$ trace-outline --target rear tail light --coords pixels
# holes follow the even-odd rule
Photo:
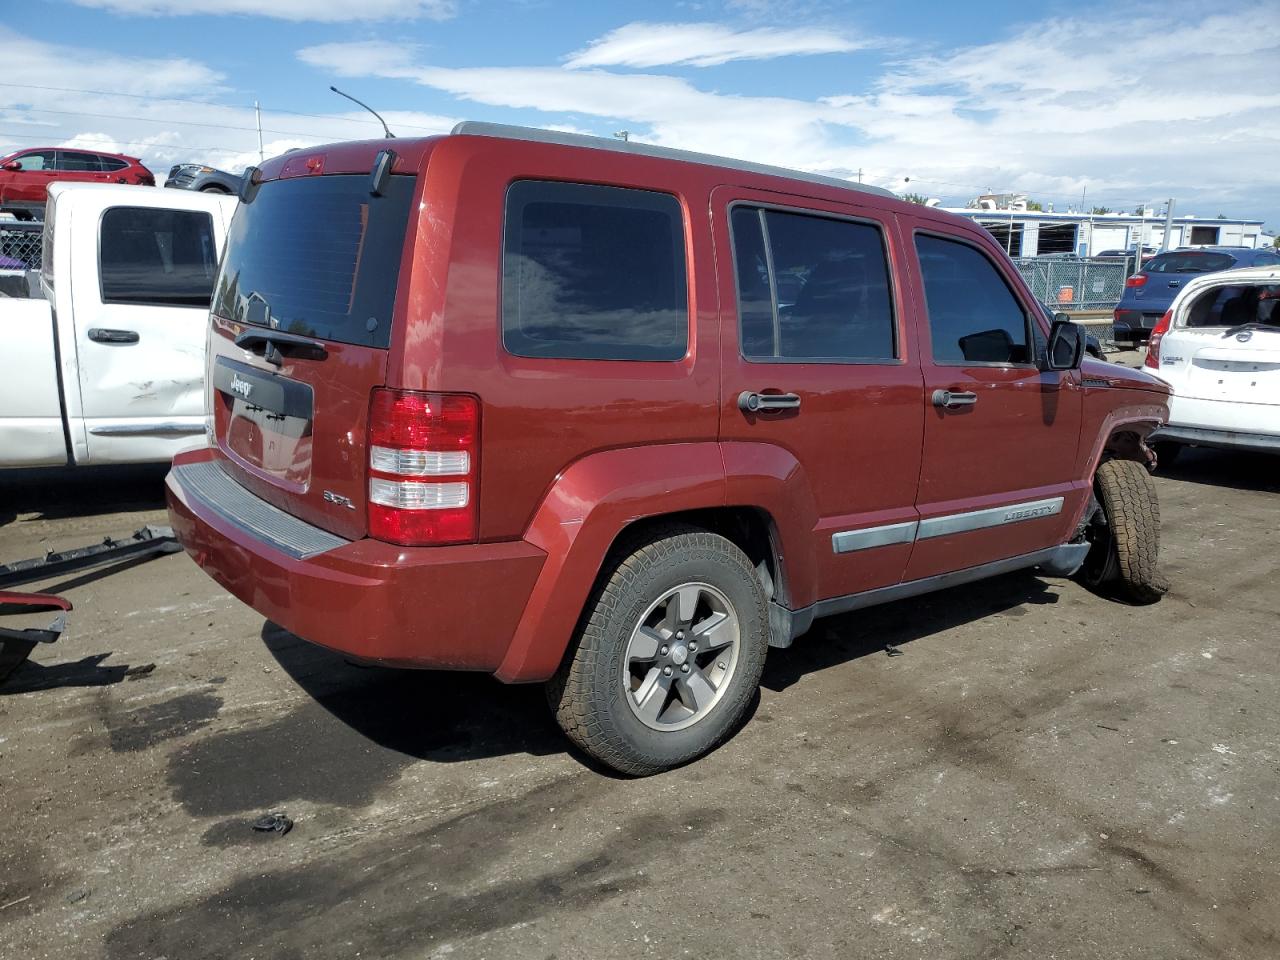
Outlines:
[[[1140,287],[1145,285],[1148,279],[1147,275],[1142,273],[1137,273],[1127,278],[1125,282],[1125,287]]]
[[[369,532],[375,538],[403,545],[422,546],[475,541],[477,534],[477,504],[479,405],[477,398],[460,394],[442,394],[379,388],[372,393],[369,424]]]
[[[1160,345],[1163,335],[1167,333],[1170,328],[1172,315],[1171,310],[1166,312],[1151,331],[1146,358],[1144,360],[1144,365],[1157,370],[1160,364]]]

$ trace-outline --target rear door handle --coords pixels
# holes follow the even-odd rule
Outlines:
[[[140,337],[137,331],[103,328],[90,328],[87,335],[90,340],[101,343],[131,344],[139,342]]]
[[[972,406],[976,405],[978,397],[976,393],[965,391],[952,391],[939,388],[932,393],[932,402],[935,407],[950,409]]]
[[[738,398],[738,405],[740,410],[750,413],[799,409],[801,402],[800,396],[792,393],[774,394],[765,394],[753,391],[743,391]]]

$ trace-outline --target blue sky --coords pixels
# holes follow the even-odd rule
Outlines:
[[[252,102],[262,101],[266,151],[377,134],[369,119],[326,89],[333,82],[378,107],[401,136],[441,132],[463,117],[553,127],[607,135],[624,128],[639,140],[850,176],[960,204],[986,189],[1024,192],[1061,210],[1081,203],[1126,209],[1174,196],[1180,213],[1261,217],[1280,228],[1280,81],[1280,20],[1273,0],[1235,5],[1200,3],[884,3],[739,0],[675,3],[567,3],[536,0],[218,0],[31,0],[7,5],[0,38],[7,66],[0,84],[0,153],[27,146],[73,143],[139,155],[159,173],[176,161],[199,160],[234,170],[258,159]]]

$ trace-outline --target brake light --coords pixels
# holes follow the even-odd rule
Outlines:
[[[1147,275],[1142,273],[1137,273],[1127,278],[1125,282],[1125,287],[1140,287],[1145,285],[1148,279]]]
[[[1160,345],[1162,337],[1170,330],[1172,314],[1171,310],[1165,313],[1152,330],[1149,339],[1147,354],[1143,365],[1155,369],[1159,369],[1160,359]]]
[[[368,516],[370,536],[402,545],[421,546],[474,541],[477,536],[477,505],[479,402],[475,397],[459,394],[442,394],[380,388],[373,391],[369,422],[369,495]]]

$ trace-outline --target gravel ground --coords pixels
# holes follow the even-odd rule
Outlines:
[[[183,553],[66,578],[50,586],[75,601],[70,630],[0,689],[0,958],[594,958],[628,957],[1097,958],[1277,957],[1280,953],[1280,660],[1275,622],[1280,459],[1191,451],[1158,478],[1170,595],[1155,607],[1129,608],[1099,599],[1072,582],[1021,574],[819,623],[789,651],[772,651],[751,722],[717,753],[682,770],[638,782],[615,778],[567,751],[535,687],[504,687],[485,677],[357,668],[274,627],[221,591]],[[162,522],[160,470],[0,475],[0,559],[13,560]],[[253,834],[250,821],[277,810],[296,821],[287,836]]]

